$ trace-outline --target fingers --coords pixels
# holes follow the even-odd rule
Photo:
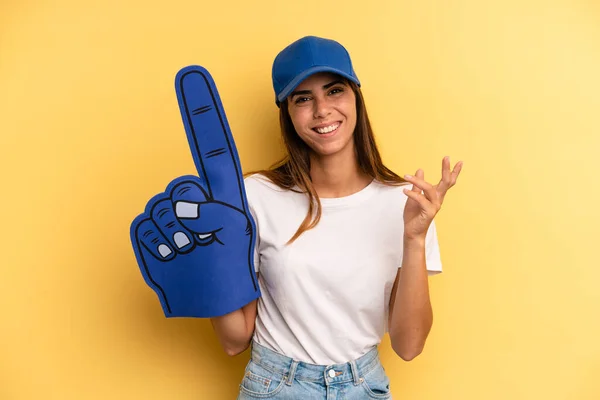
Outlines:
[[[420,169],[416,172],[415,176],[407,175],[404,176],[405,180],[409,181],[415,185],[417,185],[419,189],[425,191],[435,188],[430,184],[424,180],[424,171]]]
[[[245,229],[246,217],[242,211],[223,202],[215,201],[211,201],[202,187],[198,178],[187,177],[189,178],[179,180],[177,184],[173,184],[170,191],[175,215],[178,219],[189,231],[193,232],[195,241],[201,245],[206,245],[211,243],[221,235],[216,235],[217,232],[221,232],[224,228],[238,229],[241,225]]]
[[[154,223],[169,243],[172,249],[175,249],[181,253],[185,253],[193,248],[193,235],[180,223],[175,214],[171,199],[165,196],[165,197],[155,202],[151,210],[151,216]]]
[[[183,200],[198,203],[202,203],[207,201],[208,197],[206,192],[201,185],[199,177],[185,176],[172,181],[165,192],[155,196],[148,202],[145,214],[151,219],[153,224],[167,242],[166,244],[174,253],[186,253],[192,251],[196,245],[206,245],[213,238],[204,236],[199,236],[183,224],[180,215],[182,211],[176,209],[177,202]]]
[[[166,261],[173,259],[175,256],[175,252],[173,247],[171,247],[170,241],[163,235],[153,220],[148,218],[144,219],[138,218],[134,223],[134,235],[138,243],[144,246],[156,259]]]
[[[238,210],[225,203],[215,202],[198,203],[185,201],[179,201],[175,203],[176,213],[184,226],[196,234],[196,238],[203,243],[208,241],[217,239],[222,236],[221,231],[231,228],[241,230],[246,229],[247,221],[245,215]],[[227,232],[223,232],[223,236],[227,237]]]
[[[200,177],[204,183],[210,198],[229,204],[240,209],[244,209],[243,193],[243,178],[239,162],[237,151],[216,86],[210,74],[203,68],[199,66],[190,66],[179,71],[176,77],[176,91],[181,113],[193,158]]]
[[[450,156],[445,156],[442,161],[442,178],[438,186],[443,193],[455,185],[459,174],[462,168],[463,162],[461,161],[457,163],[453,169],[451,169]]]
[[[174,203],[181,201],[187,201],[200,203],[209,201],[209,197],[207,192],[202,185],[202,182],[196,177],[189,176],[180,178],[172,182],[167,188],[167,192]]]
[[[430,202],[439,209],[441,205],[441,200],[435,187],[424,180],[424,171],[420,169],[416,171],[416,176],[407,175],[406,174],[404,178],[409,182],[413,184],[413,188],[410,192],[415,193],[419,194],[423,191],[425,198]]]
[[[459,175],[462,169],[463,165],[463,161],[459,161],[455,166],[452,172],[450,180],[451,184],[451,187],[455,185],[457,181]]]
[[[418,169],[415,175],[416,175],[417,178],[421,180],[424,180],[424,172],[422,169]],[[414,184],[413,185],[412,191],[419,193],[423,192],[422,191],[422,189],[418,186]]]
[[[442,179],[440,183],[440,188],[443,184],[444,185],[446,189],[450,187],[451,178],[451,174],[450,161],[448,156],[447,156],[443,158],[442,163]]]
[[[437,210],[433,204],[422,194],[412,190],[404,189],[404,193],[411,199],[415,200],[421,207],[425,211],[433,216],[436,214]]]
[[[213,229],[199,230],[198,225],[196,228],[188,226],[185,221],[188,220],[196,220],[200,218],[199,206],[210,200],[208,194],[202,186],[200,180],[195,177],[184,177],[175,181],[166,189],[170,196],[170,200],[175,216],[181,225],[185,226],[187,230],[192,233],[192,237],[196,244],[201,245],[207,245],[212,243],[215,239],[215,232],[224,226],[211,227]]]
[[[176,255],[190,252],[197,246],[206,246],[219,239],[217,232],[224,230],[225,224],[233,225],[232,228],[243,231],[247,223],[245,215],[239,210],[223,203],[217,203],[210,201],[200,179],[193,176],[185,176],[172,181],[165,192],[155,196],[148,202],[145,212],[136,218],[132,225],[132,233],[136,241],[143,246],[155,257],[160,260],[167,261],[173,259]],[[236,218],[245,220],[238,222]]]
[[[432,202],[441,204],[447,191],[456,184],[459,175],[462,169],[463,163],[462,161],[458,162],[452,170],[451,169],[450,158],[447,156],[442,159],[442,177],[438,185],[433,186],[424,180],[424,173],[420,168],[415,175],[416,176],[406,175],[404,177],[408,182],[413,183],[413,191],[417,192],[422,190],[424,193]]]

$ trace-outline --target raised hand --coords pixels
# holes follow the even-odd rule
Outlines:
[[[130,234],[137,261],[145,281],[158,295],[166,317],[211,317],[223,315],[240,308],[260,296],[254,268],[253,257],[256,229],[248,209],[243,178],[237,152],[215,84],[207,70],[198,66],[191,66],[178,71],[175,82],[178,102],[198,176],[183,176],[172,181],[163,193],[156,195],[148,202],[144,212],[135,218],[131,225]]]
[[[455,185],[463,165],[462,161],[457,163],[451,171],[449,157],[444,157],[442,164],[442,177],[439,183],[435,185],[430,184],[424,180],[424,171],[420,169],[416,171],[416,176],[405,175],[404,178],[413,185],[413,189],[403,189],[408,197],[404,212],[404,234],[406,238],[425,239],[429,226],[441,208],[445,197],[449,189]]]

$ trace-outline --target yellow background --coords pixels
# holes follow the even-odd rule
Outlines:
[[[234,399],[249,353],[230,359],[220,350],[208,320],[166,320],[154,293],[146,286],[137,267],[129,239],[129,225],[151,196],[163,190],[171,179],[195,171],[182,126],[174,90],[174,75],[183,66],[200,63],[210,71],[218,86],[245,170],[266,167],[282,154],[269,72],[274,55],[286,44],[308,33],[339,39],[352,54],[386,163],[399,173],[411,173],[421,166],[431,181],[439,179],[442,156],[465,161],[464,171],[437,218],[445,273],[430,280],[436,320],[424,353],[409,364],[392,354],[387,336],[381,346],[383,361],[391,377],[394,396],[399,399],[509,399],[600,399],[600,242],[600,191],[597,178],[600,167],[600,4],[594,0],[320,1],[156,2],[3,0],[0,4],[0,132],[2,199],[0,210],[2,255],[0,281],[0,399]]]

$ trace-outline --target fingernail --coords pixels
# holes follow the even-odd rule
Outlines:
[[[412,175],[408,175],[408,174],[403,177],[406,179],[411,179],[412,177]]]
[[[199,206],[198,204],[181,201],[176,203],[175,211],[177,216],[181,218],[198,218],[198,210]]]
[[[162,257],[166,257],[171,254],[171,251],[168,246],[162,244],[158,246],[158,250],[159,252]]]
[[[185,233],[181,232],[176,232],[174,235],[174,241],[178,248],[182,248],[190,243],[190,241],[188,237]]]

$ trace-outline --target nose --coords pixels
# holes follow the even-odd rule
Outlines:
[[[327,97],[319,98],[321,97],[316,97],[314,103],[314,118],[317,119],[322,119],[328,116],[331,112],[331,106],[329,102]]]

